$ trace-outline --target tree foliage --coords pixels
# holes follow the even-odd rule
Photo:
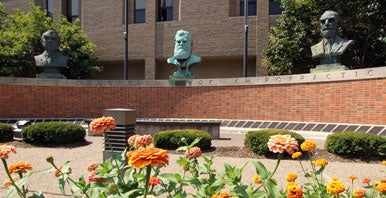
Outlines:
[[[89,40],[80,27],[80,22],[78,19],[73,23],[68,22],[65,17],[61,17],[58,24],[50,17],[46,17],[46,12],[40,9],[40,7],[30,4],[31,10],[26,13],[16,8],[13,14],[6,13],[4,4],[0,3],[0,76],[27,77],[34,77],[39,72],[35,66],[34,56],[40,54],[44,51],[42,44],[41,35],[46,31],[51,29],[58,32],[61,39],[60,52],[65,56],[69,58],[67,66],[69,67],[61,72],[69,79],[89,78],[92,72],[101,70],[101,68],[96,66],[92,66],[91,62],[97,59],[94,52],[95,44]]]
[[[269,46],[264,52],[265,57],[263,63],[268,69],[269,75],[281,75],[297,73],[308,73],[310,68],[318,64],[319,60],[311,58],[311,52],[310,47],[318,42],[322,39],[319,28],[319,19],[325,10],[333,10],[339,13],[341,20],[338,36],[356,41],[341,57],[341,63],[352,69],[385,66],[386,62],[385,56],[386,52],[386,3],[382,0],[371,0],[365,1],[357,0],[351,1],[329,0],[276,0],[281,2],[281,6],[283,10],[283,15],[276,20],[276,26],[270,28],[269,37]]]

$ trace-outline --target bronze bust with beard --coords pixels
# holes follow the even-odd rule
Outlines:
[[[196,55],[192,54],[192,45],[193,43],[191,34],[188,32],[183,30],[179,30],[176,34],[174,40],[174,46],[175,44],[174,52],[174,56],[171,57],[166,60],[170,64],[177,66],[177,71],[173,73],[173,76],[178,77],[193,77],[193,75],[190,70],[190,67],[197,64],[201,62],[201,57],[200,57]]]

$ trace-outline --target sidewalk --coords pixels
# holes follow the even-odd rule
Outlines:
[[[30,178],[26,185],[30,191],[42,191],[46,197],[52,198],[61,197],[67,197],[60,194],[58,186],[58,182],[54,175],[50,174],[43,175],[43,171],[51,167],[45,160],[47,155],[52,155],[57,165],[63,164],[66,161],[71,161],[72,173],[72,178],[76,180],[82,175],[87,177],[87,165],[93,162],[101,163],[103,159],[103,137],[99,136],[87,136],[86,139],[90,144],[81,147],[73,148],[16,148],[18,153],[10,155],[7,161],[8,165],[21,161],[25,161],[31,164],[33,169],[36,173]],[[358,163],[349,163],[329,162],[324,175],[325,179],[328,180],[333,176],[337,177],[347,185],[351,184],[346,176],[355,175],[361,180],[365,177],[369,177],[375,180],[386,177],[385,173],[378,171],[385,168],[378,164]],[[223,128],[220,133],[220,140],[213,140],[212,143],[214,147],[237,146],[243,147],[245,136],[245,131],[235,129]],[[280,165],[274,178],[278,180],[279,185],[283,186],[286,184],[285,175],[292,171],[296,172],[300,171],[299,163],[295,160],[283,160]],[[227,163],[233,166],[239,166],[253,159],[242,158],[217,157],[213,166],[215,169],[224,170],[223,163]],[[183,170],[175,162],[180,156],[172,154],[170,157],[168,166],[161,169],[165,172],[180,172]],[[243,175],[243,182],[247,183],[251,183],[252,179],[256,172],[252,164],[249,163],[244,170]],[[319,147],[326,134],[316,132],[316,134],[307,133],[304,137],[308,136],[316,140]],[[276,164],[276,160],[266,159],[259,159],[271,172]],[[2,183],[6,177],[2,166],[0,169],[0,182]],[[301,184],[306,181],[300,174],[297,183]],[[1,186],[0,191],[1,196],[8,190]],[[359,187],[359,183],[355,187]]]

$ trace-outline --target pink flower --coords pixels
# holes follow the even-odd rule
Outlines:
[[[9,146],[5,144],[3,145],[1,145],[0,148],[0,158],[4,159],[8,159],[8,155],[11,153],[16,153],[16,148],[13,146]]]
[[[200,148],[195,146],[196,147],[193,147],[186,151],[184,155],[185,155],[185,157],[189,159],[189,160],[195,158],[200,157],[202,153],[201,149]]]
[[[298,143],[294,138],[287,134],[288,135],[275,135],[271,136],[267,144],[268,144],[268,146],[269,150],[275,153],[282,153],[285,151],[290,154],[294,153],[296,149],[297,151],[298,149]]]

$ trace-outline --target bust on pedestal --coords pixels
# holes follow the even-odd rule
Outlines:
[[[200,63],[202,58],[196,55],[192,54],[192,47],[193,43],[191,34],[188,32],[183,30],[179,30],[176,34],[174,40],[175,47],[174,50],[174,55],[166,60],[170,64],[177,66],[177,71],[173,73],[173,75],[169,77],[169,82],[173,85],[186,84],[186,82],[191,83],[195,76],[191,73],[190,68],[192,66]]]
[[[323,37],[322,41],[316,44],[311,47],[312,57],[320,59],[320,65],[318,65],[314,68],[309,71],[312,73],[334,71],[349,70],[346,66],[340,64],[340,57],[350,46],[353,42],[353,40],[348,40],[340,38],[337,34],[338,30],[338,26],[340,19],[339,14],[333,11],[325,11],[319,20],[320,24],[320,30]]]
[[[59,73],[61,68],[66,68],[67,66],[67,58],[61,54],[60,53],[58,49],[60,44],[60,39],[58,33],[52,30],[49,30],[42,34],[42,44],[45,49],[45,50],[42,54],[35,56],[35,62],[37,67],[42,68],[45,70],[41,73],[36,75],[36,78],[46,78],[63,79],[67,78],[63,75]]]

